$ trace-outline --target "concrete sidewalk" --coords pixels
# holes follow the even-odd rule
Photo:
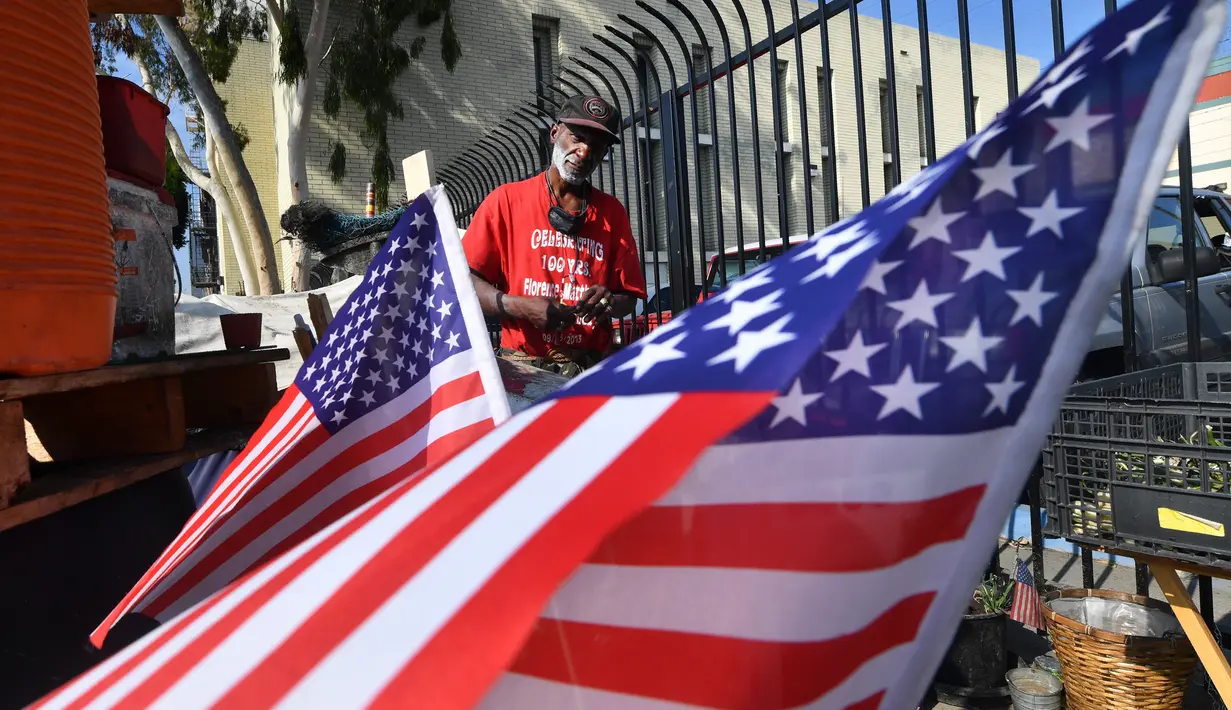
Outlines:
[[[1043,551],[1044,576],[1047,582],[1062,587],[1079,588],[1083,586],[1080,554],[1075,545],[1071,553],[1048,548]],[[1131,560],[1120,558],[1110,563],[1096,559],[1093,564],[1094,588],[1134,593],[1136,589],[1134,565]],[[1036,656],[1049,650],[1049,641],[1010,620],[1007,640],[1008,650],[1022,660],[1022,665],[1028,665]],[[1212,584],[1214,615],[1225,646],[1231,646],[1231,581],[1214,579]],[[1220,706],[1203,686],[1204,674],[1200,669],[1194,675],[1183,710],[1220,710]],[[1001,538],[999,557],[1001,568],[1012,572],[1019,557],[1029,564],[1033,573],[1032,548]],[[920,706],[925,710],[955,710],[955,706],[936,702],[930,692]],[[1196,600],[1197,594],[1197,581],[1194,575],[1181,572],[1178,574]],[[1162,591],[1151,578],[1150,597],[1163,600]],[[1007,699],[1001,707],[1009,706]]]

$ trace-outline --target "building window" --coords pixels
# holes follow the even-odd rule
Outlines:
[[[917,131],[919,150],[919,164],[921,168],[928,166],[927,149],[928,136],[925,109],[924,91],[922,85],[916,85],[917,127]]]
[[[696,103],[698,127],[699,133],[706,134],[710,132],[712,107],[710,101],[710,90],[707,82],[706,86],[696,89],[694,99]],[[709,70],[712,66],[712,50],[708,53],[705,46],[693,45],[691,58],[694,76],[699,80],[708,75]]]
[[[784,184],[780,186],[786,206],[786,225],[787,233],[779,236],[785,240],[790,237],[794,225],[801,221],[796,214],[796,210],[802,210],[802,206],[796,204],[794,193],[794,162],[786,144],[790,144],[789,119],[790,107],[794,105],[789,96],[789,66],[787,60],[779,60],[775,77],[781,102],[777,125],[780,127],[783,145],[776,146],[781,155],[783,166]]]
[[[553,115],[552,105],[542,97],[549,94],[550,90],[544,87],[551,84],[557,70],[558,56],[559,21],[554,18],[536,15],[532,19],[532,35],[535,83],[534,89],[539,109]],[[546,164],[550,158],[550,145],[547,129],[543,127],[540,131],[541,151],[540,160]]]

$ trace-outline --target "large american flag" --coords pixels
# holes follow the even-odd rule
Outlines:
[[[435,187],[411,204],[357,287],[276,407],[223,474],[176,539],[93,634],[92,640],[100,646],[109,628],[125,613],[137,612],[162,620],[169,619],[256,567],[278,556],[382,491],[452,456],[509,417],[508,404],[449,205],[441,189]]]
[[[922,697],[1025,481],[1043,438],[1126,266],[1225,20],[1224,0],[1139,0],[1091,31],[990,127],[859,215],[835,225],[588,372],[557,395],[516,415],[437,468],[391,487],[314,535],[183,612],[44,700],[42,707],[200,707],[647,708],[910,708]]]

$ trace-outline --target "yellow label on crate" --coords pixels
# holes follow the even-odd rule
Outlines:
[[[1158,508],[1159,526],[1164,529],[1186,532],[1217,537],[1225,537],[1225,526],[1219,523],[1168,508]]]

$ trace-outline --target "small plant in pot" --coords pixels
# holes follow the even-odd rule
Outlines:
[[[990,574],[984,577],[973,593],[969,606],[958,627],[957,631],[935,678],[935,688],[940,699],[953,704],[967,705],[964,700],[970,699],[1007,697],[1007,686],[1005,675],[1008,670],[1008,654],[1005,641],[1006,615],[1011,603],[1014,585],[1000,574]]]

